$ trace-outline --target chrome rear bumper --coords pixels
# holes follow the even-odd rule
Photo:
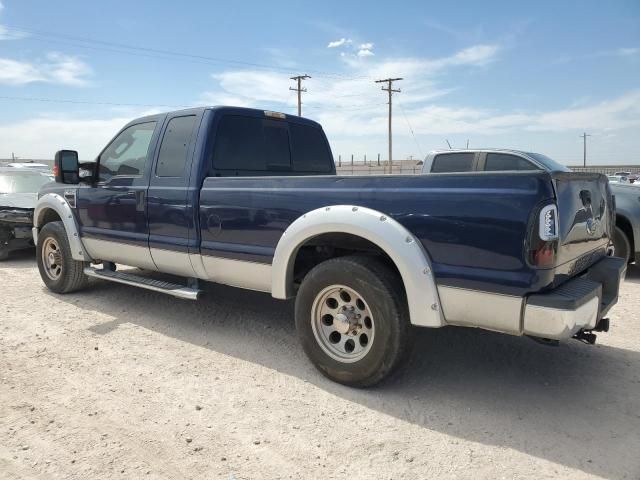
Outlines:
[[[590,330],[596,327],[598,322],[617,301],[618,297],[619,286],[624,278],[626,271],[626,265],[623,259],[615,257],[605,257],[591,267],[583,274],[566,282],[559,287],[547,292],[531,295],[527,298],[524,310],[523,333],[527,335],[549,339],[561,340],[569,338],[582,330]]]

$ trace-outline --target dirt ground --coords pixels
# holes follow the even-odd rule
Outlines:
[[[0,478],[7,479],[215,479],[336,478],[359,479],[485,478],[640,479],[640,268],[631,267],[617,307],[612,311],[612,329],[593,347],[572,341],[552,349],[529,340],[470,329],[416,330],[416,347],[410,361],[391,381],[370,390],[354,390],[327,381],[308,363],[295,337],[292,303],[273,300],[270,296],[213,285],[207,286],[206,300],[189,302],[126,286],[97,282],[81,293],[58,297],[44,289],[30,251],[0,264]]]

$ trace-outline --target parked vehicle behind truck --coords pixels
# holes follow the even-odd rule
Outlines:
[[[484,172],[533,171],[545,170],[551,172],[571,172],[569,168],[556,162],[548,157],[540,154],[515,150],[499,149],[466,149],[462,150],[435,150],[429,153],[425,159],[422,173]],[[620,174],[628,174],[628,172],[616,172],[615,176],[608,176],[611,191],[615,198],[616,211],[615,226],[611,240],[614,254],[618,257],[623,258],[627,263],[635,261],[637,251],[640,251],[640,206],[637,186],[631,186],[627,178],[618,176]]]
[[[8,259],[11,252],[34,247],[32,234],[33,218],[33,213],[37,200],[37,193],[44,184],[53,181],[53,176],[47,173],[36,171],[15,169],[11,167],[0,167],[0,261]]]
[[[295,323],[305,352],[318,369],[330,379],[353,386],[371,386],[393,371],[409,349],[411,327],[470,326],[553,341],[574,337],[593,343],[596,331],[608,329],[607,311],[617,302],[618,288],[626,268],[622,260],[606,256],[615,219],[607,178],[599,174],[535,171],[393,176],[337,177],[329,144],[319,124],[303,118],[258,110],[215,106],[142,117],[126,125],[92,163],[79,165],[77,152],[66,150],[56,154],[56,184],[41,189],[32,233],[37,240],[37,261],[43,282],[55,293],[70,293],[83,287],[90,277],[127,284],[195,300],[201,295],[200,281],[210,281],[269,293],[277,299],[295,298]],[[116,270],[116,263],[180,277],[173,283]]]

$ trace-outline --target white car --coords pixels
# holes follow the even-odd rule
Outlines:
[[[607,177],[610,183],[630,183],[628,178],[627,176],[615,175],[609,175]]]
[[[33,162],[25,163],[14,162],[6,165],[7,167],[16,168],[39,170],[50,170],[50,169],[49,165],[40,163],[31,163]]]

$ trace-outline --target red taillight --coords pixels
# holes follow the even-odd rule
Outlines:
[[[555,265],[556,251],[556,246],[557,242],[554,241],[550,242],[541,242],[537,249],[531,251],[531,262],[534,266],[543,268],[547,267],[551,267]]]
[[[57,164],[54,164],[52,171],[55,178],[57,178],[59,175],[59,168]]]

